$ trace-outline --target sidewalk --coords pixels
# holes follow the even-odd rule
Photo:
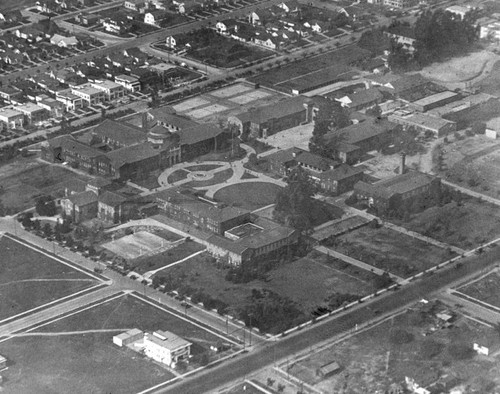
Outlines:
[[[478,198],[489,202],[496,205],[500,206],[500,200],[497,199],[487,195],[477,192],[471,190],[442,179],[442,183],[470,196]]]

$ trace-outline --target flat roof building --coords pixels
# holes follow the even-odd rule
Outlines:
[[[421,112],[425,112],[431,109],[445,105],[461,99],[460,95],[454,92],[448,91],[437,93],[423,98],[415,101],[410,104],[410,108],[414,109]]]
[[[394,123],[402,125],[406,128],[409,127],[414,127],[418,132],[424,132],[431,131],[435,136],[440,137],[444,136],[452,132],[456,131],[457,127],[455,122],[431,115],[420,113],[408,113],[404,111],[397,111],[389,116],[388,120]]]
[[[159,362],[167,365],[172,368],[175,368],[179,361],[188,360],[190,356],[190,350],[192,343],[187,341],[180,337],[168,331],[156,331],[151,334],[147,333],[144,336],[144,351],[147,356]]]
[[[129,344],[139,340],[142,340],[144,337],[144,332],[136,328],[133,329],[118,335],[113,336],[113,343],[120,347],[129,345]]]

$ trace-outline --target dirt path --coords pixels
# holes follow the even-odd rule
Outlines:
[[[76,335],[80,335],[97,333],[118,332],[125,332],[130,330],[133,328],[117,328],[115,329],[100,329],[88,330],[78,331],[56,332],[29,332],[21,333],[10,335],[12,337],[17,337],[38,336],[46,336],[50,337],[53,336]]]

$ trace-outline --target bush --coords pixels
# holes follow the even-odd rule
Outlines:
[[[460,343],[453,343],[448,346],[448,352],[451,357],[456,360],[464,360],[472,358],[474,354],[474,352],[472,346],[466,344]]]

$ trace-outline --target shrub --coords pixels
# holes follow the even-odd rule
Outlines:
[[[451,357],[456,360],[465,360],[473,357],[474,352],[472,346],[466,344],[460,343],[453,343],[448,346],[448,352]]]

